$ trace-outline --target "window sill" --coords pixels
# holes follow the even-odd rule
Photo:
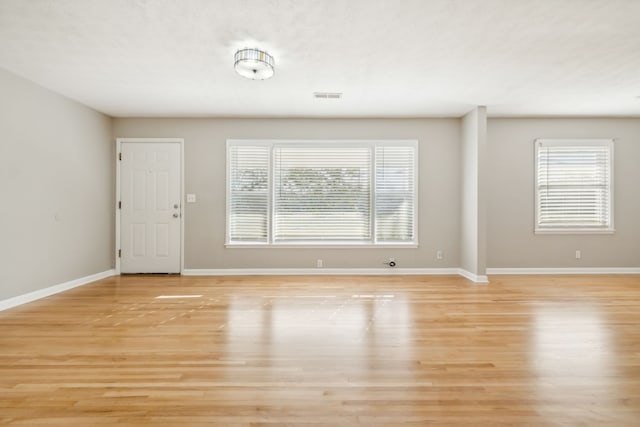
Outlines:
[[[615,234],[615,229],[536,229],[533,234],[548,235],[583,235],[587,234],[594,235],[606,235]]]
[[[224,248],[236,249],[240,248],[255,249],[373,249],[406,248],[418,248],[418,243],[402,244],[338,244],[334,243],[326,244],[321,244],[315,243],[311,244],[307,243],[293,244],[289,243],[285,244],[257,244],[227,243]]]

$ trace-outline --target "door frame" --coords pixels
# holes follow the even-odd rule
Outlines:
[[[180,211],[180,274],[184,273],[184,228],[185,220],[184,181],[184,138],[116,138],[116,180],[115,199],[114,203],[115,209],[115,248],[114,252],[115,260],[115,271],[117,275],[121,275],[121,269],[119,253],[121,241],[121,211],[118,206],[121,194],[121,164],[119,160],[120,153],[122,152],[122,144],[127,143],[178,143],[180,148]]]

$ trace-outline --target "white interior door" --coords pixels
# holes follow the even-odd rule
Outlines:
[[[181,247],[181,149],[180,143],[164,142],[123,142],[121,146],[120,177],[120,272],[125,273],[180,273]]]

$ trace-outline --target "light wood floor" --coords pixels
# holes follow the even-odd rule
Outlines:
[[[127,276],[111,278],[0,313],[0,425],[61,426],[131,425],[178,426],[225,425],[235,426],[282,425],[521,425],[544,426],[593,425],[640,426],[640,276],[494,276],[490,285],[475,285],[459,277],[382,276],[374,277],[215,277]]]

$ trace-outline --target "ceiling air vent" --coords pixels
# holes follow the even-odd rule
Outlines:
[[[334,92],[314,92],[313,95],[315,98],[322,99],[339,99],[342,97],[342,93]]]

